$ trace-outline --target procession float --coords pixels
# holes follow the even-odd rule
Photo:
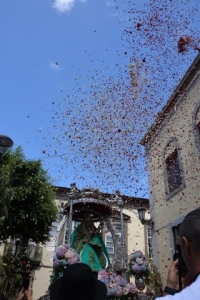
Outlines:
[[[151,272],[148,260],[141,251],[134,251],[127,260],[125,237],[124,232],[124,220],[126,216],[123,212],[124,202],[119,192],[108,197],[97,190],[89,189],[78,190],[76,184],[72,184],[68,196],[68,200],[62,207],[61,214],[62,218],[57,229],[57,244],[55,244],[55,252],[53,258],[53,273],[51,277],[50,289],[52,284],[62,275],[63,271],[67,266],[78,262],[82,262],[90,266],[96,277],[107,285],[107,299],[153,299],[153,295],[148,295],[143,292],[145,288],[145,280]],[[105,229],[110,232],[114,246],[114,253],[111,263],[103,238],[105,233]],[[119,229],[117,230],[114,220],[117,218],[120,225],[120,239],[119,236]],[[135,282],[131,282],[130,277],[135,276]]]

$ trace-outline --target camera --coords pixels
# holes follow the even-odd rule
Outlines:
[[[29,278],[23,278],[23,286],[24,290],[28,290],[29,284]]]
[[[180,245],[176,245],[175,250],[175,252],[173,258],[174,261],[178,259],[178,267],[179,273],[181,277],[184,277],[187,273],[188,272],[187,267],[184,260],[182,256],[181,247]]]

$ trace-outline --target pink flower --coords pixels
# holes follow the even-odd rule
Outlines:
[[[123,290],[121,286],[117,286],[116,289],[116,295],[117,297],[121,297],[123,294]]]
[[[73,257],[74,257],[75,253],[71,248],[69,251],[68,249],[64,256],[66,258],[64,259],[69,259]]]
[[[79,260],[80,260],[78,255],[76,253],[72,258],[68,259],[68,264],[71,265],[75,263],[79,262]]]
[[[131,288],[133,294],[136,289],[135,286],[133,284],[129,284],[123,277],[113,272],[106,272],[105,270],[101,270],[98,274],[98,279],[105,283],[107,288],[107,296],[121,297],[121,296],[126,295],[129,293]]]
[[[64,258],[64,256],[67,250],[63,245],[61,245],[57,248],[56,252],[57,258]]]
[[[69,247],[71,246],[64,244],[66,245],[62,245],[57,248],[56,253],[54,256],[54,262],[53,266],[54,270],[62,268],[61,269],[68,264],[69,265],[79,262],[80,259],[78,253],[72,248]]]
[[[131,283],[130,284],[130,293],[135,294],[137,292],[137,288],[136,288],[135,284]]]
[[[149,267],[148,259],[146,257],[143,253],[143,252],[139,250],[137,251],[136,251],[129,256],[130,266],[131,270],[134,275],[144,273],[149,271],[150,270]]]
[[[133,265],[132,266],[132,271],[137,274],[140,274],[140,270],[141,272],[139,265],[135,264]]]
[[[143,263],[143,262],[142,258],[136,258],[136,262],[138,265],[142,265]]]
[[[67,244],[62,245],[68,250],[70,247],[70,246],[71,245]]]
[[[123,289],[124,296],[125,295],[127,295],[130,291],[130,285],[128,282],[128,285],[127,283]]]
[[[108,274],[105,270],[102,270],[98,272],[98,279],[104,283],[107,284],[109,283],[109,279]]]
[[[127,283],[127,281],[121,276],[117,275],[115,279],[117,283],[117,285],[122,286],[120,287],[124,287]]]

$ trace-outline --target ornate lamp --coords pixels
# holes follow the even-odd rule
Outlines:
[[[0,158],[4,156],[13,145],[13,143],[12,139],[7,136],[3,135],[0,135]]]
[[[139,219],[143,225],[147,225],[151,227],[153,230],[154,222],[152,220],[152,219],[147,220],[146,218],[145,220],[145,215],[146,209],[144,207],[140,207],[136,210],[138,210],[138,213]]]

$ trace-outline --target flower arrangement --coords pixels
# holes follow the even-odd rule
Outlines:
[[[148,260],[145,255],[144,255],[142,251],[138,250],[129,255],[129,262],[130,272],[132,275],[137,276],[141,275],[148,276],[150,273],[150,269]]]
[[[137,291],[135,284],[127,282],[123,277],[112,272],[104,271],[106,270],[100,270],[102,271],[98,272],[98,279],[101,281],[106,285],[107,289],[107,297],[121,297],[127,295],[135,294]]]
[[[70,245],[64,244],[66,245],[61,245],[56,249],[56,253],[55,253],[53,261],[54,261],[53,265],[54,271],[58,266],[62,266],[70,265],[76,263],[80,260],[78,253],[72,248],[71,249]]]
[[[67,244],[63,244],[65,245],[61,245],[57,248],[53,258],[53,274],[51,277],[51,284],[56,280],[63,275],[63,270],[69,265],[71,265],[80,261],[80,258],[77,252]]]

